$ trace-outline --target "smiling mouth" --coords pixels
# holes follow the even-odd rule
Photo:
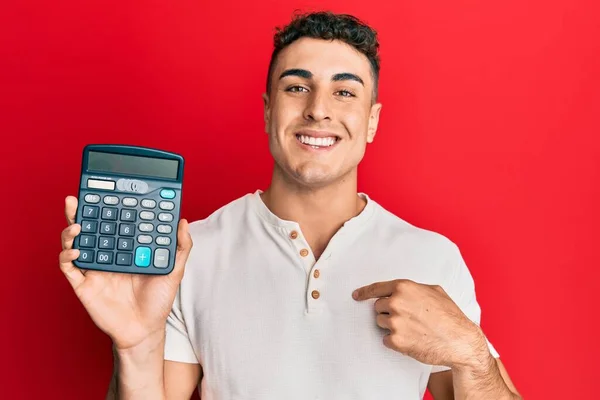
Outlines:
[[[302,144],[306,146],[310,147],[314,149],[321,149],[330,148],[336,144],[341,139],[338,137],[322,137],[318,138],[310,136],[304,135],[296,134],[296,139]]]

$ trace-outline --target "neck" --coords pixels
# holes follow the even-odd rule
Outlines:
[[[366,205],[365,200],[359,197],[357,191],[357,176],[356,169],[337,181],[327,185],[316,188],[303,186],[286,178],[282,171],[275,165],[272,180],[270,186],[262,195],[263,202],[275,215],[282,219],[297,222],[300,226],[303,234],[311,247],[317,259],[322,253],[330,240],[345,222],[359,214]]]

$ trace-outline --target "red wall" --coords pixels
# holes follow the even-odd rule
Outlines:
[[[368,149],[360,174],[360,188],[393,212],[415,224],[441,232],[459,244],[475,278],[483,315],[483,328],[501,353],[513,378],[527,399],[590,399],[598,358],[597,325],[599,192],[600,28],[597,2],[573,0],[541,1],[349,1],[331,0],[325,3],[333,10],[355,13],[379,29],[382,47],[381,100],[384,104],[378,138]],[[58,269],[59,233],[64,226],[63,197],[77,192],[81,147],[88,142],[125,142],[181,152],[187,159],[183,215],[190,220],[202,218],[229,200],[269,184],[271,162],[263,129],[261,100],[274,26],[286,22],[293,9],[312,5],[302,1],[283,5],[278,1],[245,2],[140,1],[136,2],[59,0],[51,2],[12,2],[0,12],[0,117],[3,220],[1,303],[2,307],[0,397],[8,399],[102,399],[111,371],[110,342],[93,326]]]

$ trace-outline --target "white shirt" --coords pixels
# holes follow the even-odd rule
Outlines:
[[[423,283],[440,285],[471,320],[479,324],[481,311],[475,297],[474,282],[456,245],[440,234],[415,227],[389,212],[364,193],[367,205],[359,215],[349,220],[334,236],[317,263],[297,223],[278,218],[262,203],[259,189],[224,206],[205,219],[190,224],[193,246],[171,314],[167,321],[165,359],[189,363],[201,363],[204,375],[200,387],[202,400],[279,400],[422,399],[430,374],[449,368],[424,364],[383,346],[382,338],[387,331],[375,325],[374,299],[358,302],[350,296],[355,289],[379,281],[409,279]],[[499,357],[492,345],[488,342],[492,355]]]

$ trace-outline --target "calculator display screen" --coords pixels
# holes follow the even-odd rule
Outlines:
[[[108,153],[93,151],[88,152],[88,161],[87,170],[106,173],[114,173],[126,175],[139,175],[169,179],[177,179],[178,174],[179,161],[159,158],[154,158],[130,155]]]

